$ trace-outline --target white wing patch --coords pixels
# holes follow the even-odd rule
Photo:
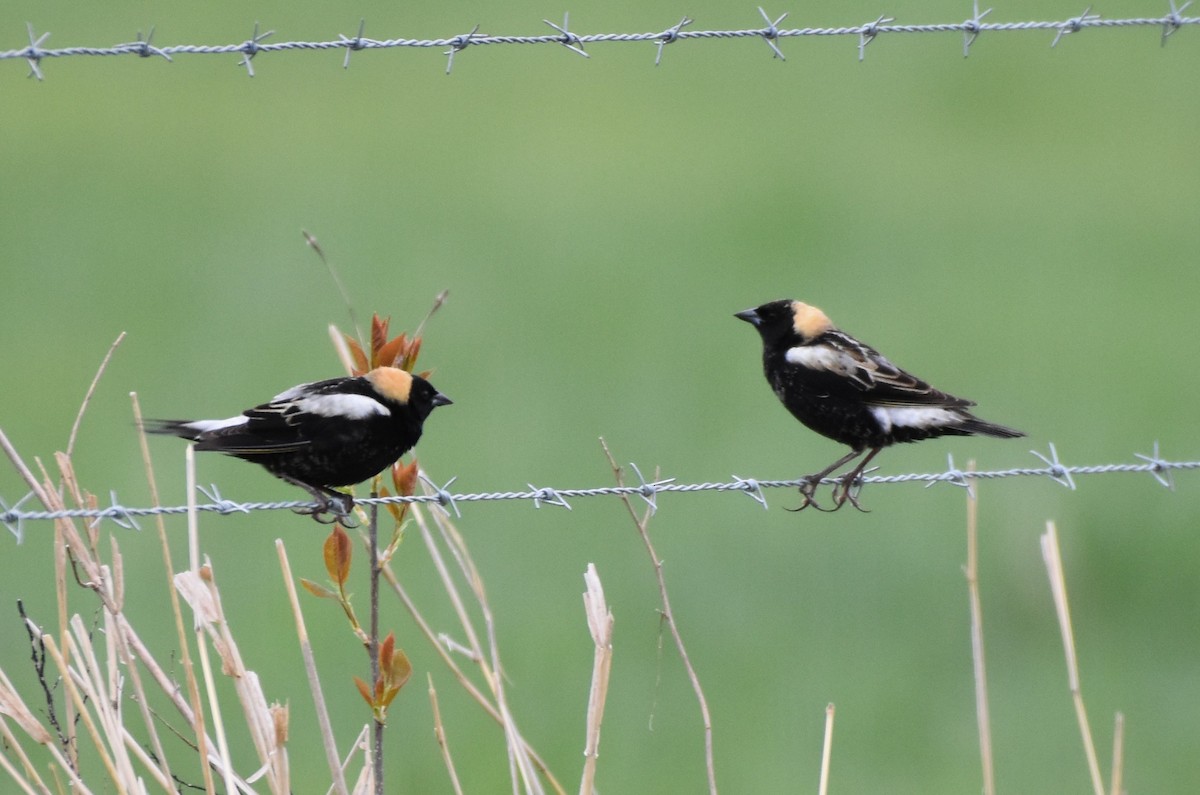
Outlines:
[[[324,417],[340,417],[350,419],[362,419],[375,415],[388,415],[391,411],[377,400],[363,395],[353,394],[330,394],[304,397],[291,400],[289,404],[299,411]]]
[[[892,406],[873,406],[869,408],[884,433],[890,432],[895,427],[900,427],[924,429],[943,427],[961,422],[963,418],[959,413],[942,407]]]
[[[244,424],[249,420],[243,415],[239,415],[234,417],[218,420],[199,420],[186,423],[186,427],[201,433],[215,431]]]
[[[784,358],[790,363],[814,369],[843,373],[847,371],[848,357],[836,349],[822,345],[814,346],[799,346],[788,349]]]
[[[284,391],[273,397],[270,403],[286,403],[303,396],[311,390],[312,382],[294,386]]]

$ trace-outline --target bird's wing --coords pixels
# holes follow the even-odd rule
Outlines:
[[[929,384],[895,365],[871,347],[840,331],[831,330],[811,344],[791,349],[787,357],[791,362],[837,378],[843,385],[847,385],[866,402],[886,406],[931,405],[947,407],[967,407],[975,405],[972,401],[962,399],[936,389]]]

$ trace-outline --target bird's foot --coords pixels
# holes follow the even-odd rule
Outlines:
[[[837,510],[841,506],[839,504],[832,508],[827,508],[823,507],[816,501],[815,496],[816,490],[825,474],[821,474],[808,476],[801,479],[802,483],[799,487],[799,492],[804,501],[797,507],[784,509],[792,512],[798,512],[810,507],[822,512],[832,512]]]
[[[354,501],[351,495],[339,492],[327,492],[314,489],[308,489],[314,498],[315,506],[308,508],[298,508],[293,510],[296,514],[310,516],[320,524],[327,524],[340,523],[345,527],[350,527],[347,521],[351,516],[354,505]]]
[[[833,496],[835,507],[830,510],[835,512],[848,502],[857,510],[864,513],[870,513],[868,509],[864,508],[859,501],[859,497],[863,484],[863,473],[860,469],[856,469],[839,479],[833,489]]]

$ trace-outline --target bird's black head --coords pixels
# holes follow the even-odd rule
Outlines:
[[[834,327],[827,317],[821,310],[804,303],[788,299],[783,299],[763,304],[755,308],[736,313],[735,317],[750,323],[758,330],[766,346],[782,344],[789,346],[810,342]]]
[[[437,391],[433,385],[422,377],[414,375],[409,398],[409,405],[416,414],[423,420],[438,406],[450,405],[454,401]]]
[[[377,394],[386,401],[406,408],[421,422],[438,406],[452,404],[451,400],[437,391],[430,383],[420,376],[411,374],[401,369],[390,367],[379,367],[369,372],[365,377]]]

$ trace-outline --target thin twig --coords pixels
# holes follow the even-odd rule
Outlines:
[[[1062,636],[1068,672],[1069,688],[1074,704],[1094,793],[1098,795],[1104,795],[1105,790],[1085,706],[1080,687],[1078,665],[1066,589],[1065,576],[1054,522],[1048,520],[1046,533],[1040,538],[1044,562],[1047,568],[1054,602]]]
[[[66,449],[66,454],[69,458],[73,453],[74,446],[83,417],[98,384],[116,349],[126,336],[126,332],[122,331],[111,345],[107,353],[104,357],[84,397],[70,432]]]
[[[632,519],[651,559],[658,585],[663,619],[670,630],[698,702],[704,727],[706,768],[709,792],[714,795],[717,791],[713,745],[712,721],[707,702],[698,676],[691,662],[681,634],[675,621],[671,607],[662,564],[651,541],[647,527],[654,508],[649,506],[640,518],[627,494],[622,494],[621,499]],[[618,486],[624,486],[622,469],[616,462],[605,441],[602,437],[599,441],[611,467]]]
[[[350,321],[360,345],[365,348],[362,332],[359,326],[354,306],[336,268],[328,261],[322,248],[316,238],[306,230],[301,229],[301,233],[307,244],[318,256],[338,290],[346,307]]]
[[[306,673],[315,708],[320,733],[335,792],[339,795],[348,795],[344,774],[339,759],[330,719],[319,678],[312,647],[295,587],[294,579],[282,539],[276,539],[276,546],[288,599],[291,606]]]
[[[369,524],[368,528],[370,567],[370,629],[369,644],[372,693],[381,676],[379,656],[379,591],[380,565],[378,547],[378,504],[372,504],[369,509]],[[375,714],[372,723],[372,765],[374,773],[374,790],[377,795],[385,795],[384,776],[383,744],[384,724],[380,715]],[[372,492],[371,497],[377,497],[376,493]]]
[[[982,767],[983,795],[995,795],[994,760],[993,756],[984,644],[982,610],[978,576],[978,526],[977,522],[978,494],[978,485],[973,485],[967,490],[967,561],[964,572],[968,587],[969,605],[971,620],[970,634],[975,688],[976,712]],[[966,471],[971,472],[975,471],[975,461],[970,460]]]

